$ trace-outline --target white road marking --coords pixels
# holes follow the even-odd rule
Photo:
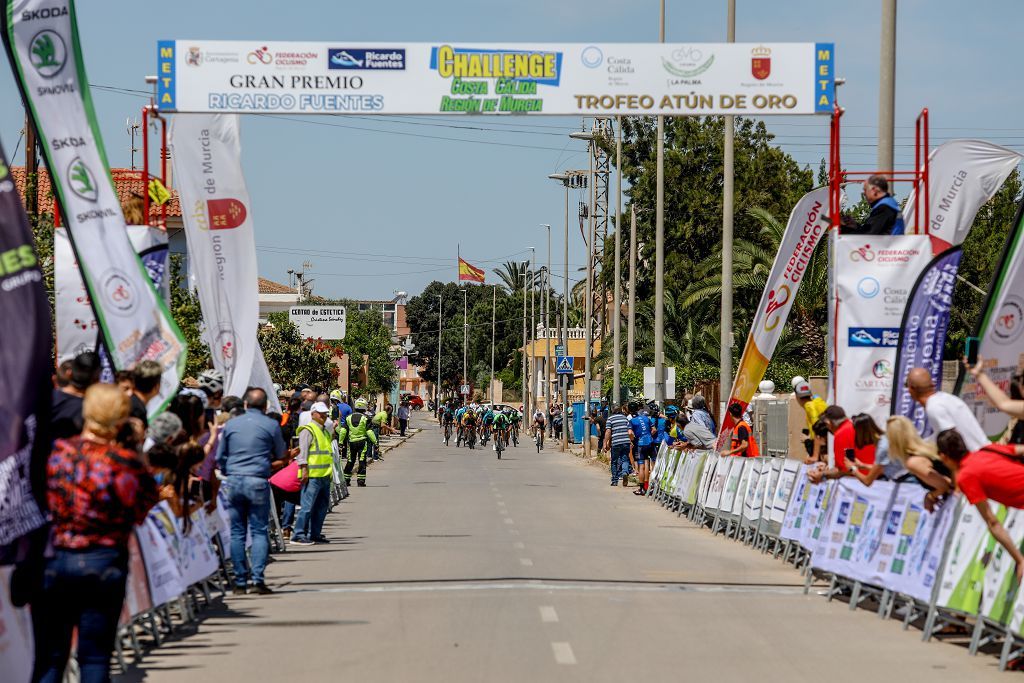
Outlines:
[[[512,546],[516,549],[524,549],[526,545],[522,542],[515,542]]]
[[[573,665],[577,663],[576,659],[572,650],[571,645],[567,642],[552,642],[551,644],[554,656],[557,663],[567,665]]]
[[[559,620],[555,608],[552,606],[540,606],[539,610],[542,622],[547,623],[557,623]]]
[[[519,561],[521,565],[526,566],[533,566],[533,562],[531,559],[525,558],[520,558]]]
[[[505,502],[500,500],[496,502],[498,505],[503,507],[506,506]]]
[[[511,518],[507,517],[503,519],[506,524],[513,524],[514,522]]]

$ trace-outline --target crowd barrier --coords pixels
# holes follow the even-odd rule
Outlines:
[[[1024,593],[1015,579],[1015,562],[993,538],[976,509],[955,495],[931,513],[923,507],[926,490],[916,482],[875,481],[869,488],[851,477],[814,484],[807,477],[808,466],[794,460],[775,457],[743,458],[724,456],[708,451],[675,451],[662,444],[647,495],[672,511],[712,530],[794,564],[806,574],[805,593],[816,577],[828,581],[827,599],[848,595],[850,609],[872,604],[881,618],[901,617],[904,629],[920,627],[925,641],[949,626],[970,634],[969,652],[973,655],[986,645],[1001,644],[1000,669],[1024,654]],[[1024,543],[1024,511],[992,505],[1016,544]]]

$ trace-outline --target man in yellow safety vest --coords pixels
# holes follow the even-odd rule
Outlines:
[[[311,408],[311,421],[297,430],[299,441],[299,453],[296,459],[299,465],[298,474],[302,482],[301,501],[301,509],[296,521],[295,530],[290,542],[296,545],[310,545],[329,542],[322,534],[323,523],[329,508],[333,465],[332,441],[324,426],[330,411],[324,402],[315,402]]]
[[[352,472],[358,464],[357,475],[357,486],[366,487],[367,450],[366,445],[368,439],[375,447],[378,442],[377,436],[371,427],[371,418],[367,414],[367,400],[361,397],[356,400],[354,412],[346,418],[343,425],[339,426],[338,435],[339,444],[344,443],[347,436],[349,448],[346,464],[343,470],[346,484],[350,484]]]

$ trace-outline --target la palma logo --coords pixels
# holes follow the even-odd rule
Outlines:
[[[31,40],[29,48],[31,64],[40,76],[47,79],[53,78],[62,71],[67,60],[67,52],[66,45],[61,35],[55,31],[49,29],[45,29],[36,34]]]

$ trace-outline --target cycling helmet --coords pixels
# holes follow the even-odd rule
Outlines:
[[[627,407],[629,412],[633,414],[637,413],[639,409],[640,404],[634,401],[629,402]]]
[[[674,405],[670,405],[666,407],[665,412],[666,417],[671,418],[675,417],[679,411],[678,407]]]
[[[355,409],[360,410],[366,410],[368,404],[365,398],[359,397],[361,398],[356,399],[355,405]]]
[[[341,402],[345,399],[343,393],[338,389],[334,389],[330,394],[330,400],[335,401]]]
[[[219,392],[223,392],[224,386],[224,379],[222,373],[215,369],[208,369],[201,373],[197,381],[198,387],[209,394],[215,394]]]
[[[648,410],[654,413],[658,412],[659,407],[656,401],[652,400],[647,403]]]

